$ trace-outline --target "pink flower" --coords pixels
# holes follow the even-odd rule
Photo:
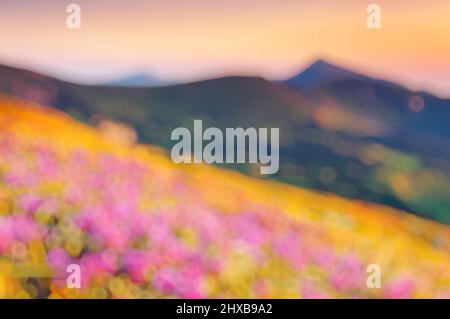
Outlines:
[[[303,266],[309,261],[309,255],[307,250],[300,246],[298,233],[291,231],[283,234],[275,238],[272,245],[275,252],[277,254],[282,258],[286,259],[291,265],[295,269],[301,268]]]
[[[408,279],[400,279],[390,282],[386,285],[385,294],[386,298],[399,299],[407,299],[411,298],[414,289],[414,285],[412,281]]]
[[[314,281],[307,279],[305,279],[300,288],[302,298],[307,299],[327,299],[331,297],[319,287],[317,287],[317,285]]]
[[[35,212],[39,207],[43,201],[44,200],[40,197],[34,194],[30,193],[22,195],[19,199],[19,205],[27,214],[31,214]]]
[[[266,242],[269,237],[269,231],[265,225],[261,224],[260,218],[258,215],[250,213],[243,213],[234,217],[232,228],[237,236],[252,245],[259,246]]]
[[[59,288],[65,287],[66,283],[66,277],[67,275],[66,270],[68,265],[75,263],[75,261],[69,256],[65,250],[61,249],[50,250],[47,254],[47,262],[49,266],[53,271],[52,282]]]
[[[330,277],[330,281],[335,289],[341,292],[357,289],[364,287],[365,283],[365,274],[363,265],[357,256],[351,253],[348,253],[338,258],[336,266],[332,269]]]
[[[172,268],[166,268],[159,271],[154,277],[152,283],[155,288],[166,294],[175,294],[177,297],[193,299],[200,298],[204,298],[204,295],[201,291],[201,285],[203,278],[203,272],[199,266],[194,264],[187,264],[179,270]]]

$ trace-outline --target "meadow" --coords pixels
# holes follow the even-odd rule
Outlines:
[[[283,184],[273,180],[256,179],[237,172],[204,164],[192,165],[174,164],[164,149],[135,143],[132,132],[111,121],[97,129],[78,122],[60,111],[6,95],[0,95],[0,298],[450,298],[450,227],[396,209]],[[69,289],[65,283],[66,266],[74,263],[80,265],[82,272],[82,289]],[[371,264],[379,264],[382,272],[381,289],[368,289],[366,267]]]

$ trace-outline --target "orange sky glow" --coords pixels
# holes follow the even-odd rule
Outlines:
[[[0,1],[0,63],[29,68],[75,81],[94,83],[131,73],[144,71],[166,80],[187,81],[228,74],[257,75],[272,79],[282,79],[294,74],[318,57],[373,76],[395,81],[414,89],[424,89],[442,96],[450,96],[450,0],[383,0],[373,1],[353,0],[331,1],[254,0],[242,1],[171,0],[161,1],[118,0],[24,1]],[[69,30],[66,26],[66,6],[70,3],[80,4],[82,12],[82,27],[78,30]],[[368,29],[366,25],[366,6],[372,2],[380,4],[382,12],[382,29]]]

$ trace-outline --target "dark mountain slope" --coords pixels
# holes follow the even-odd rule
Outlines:
[[[275,83],[259,78],[229,77],[158,88],[131,88],[88,86],[69,83],[24,70],[0,66],[0,92],[20,96],[32,101],[55,106],[82,121],[94,123],[103,117],[128,124],[136,128],[140,141],[169,148],[174,144],[170,140],[170,134],[173,129],[180,126],[191,128],[195,119],[203,119],[204,127],[213,126],[223,129],[227,127],[280,127],[280,172],[273,177],[282,181],[306,187],[332,192],[351,198],[357,198],[396,206],[450,224],[450,145],[448,132],[443,124],[448,117],[447,112],[448,101],[439,99],[424,93],[419,94],[426,104],[421,112],[414,112],[408,105],[408,99],[418,94],[381,81],[374,82],[369,78],[335,70],[334,75],[315,82],[321,85],[307,90],[293,87],[288,83]],[[241,164],[229,167],[253,174],[256,170],[254,166]]]

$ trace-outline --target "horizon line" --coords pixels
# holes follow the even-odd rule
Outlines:
[[[196,76],[186,79],[171,79],[162,77],[157,74],[144,70],[139,70],[124,72],[118,75],[95,81],[76,79],[77,77],[70,76],[65,76],[56,72],[47,72],[38,67],[31,67],[14,63],[10,63],[0,60],[0,66],[20,70],[22,71],[35,73],[61,81],[77,85],[100,87],[118,87],[141,88],[150,88],[167,87],[183,85],[226,78],[231,78],[235,77],[239,78],[260,79],[277,83],[284,82],[292,78],[301,74],[316,63],[321,62],[337,68],[376,80],[394,84],[414,93],[420,93],[429,94],[444,100],[450,99],[450,92],[444,94],[428,90],[424,88],[420,89],[414,89],[405,84],[379,76],[374,76],[347,66],[335,62],[330,59],[322,57],[307,60],[310,62],[302,63],[302,67],[296,68],[298,70],[291,73],[288,77],[276,78],[267,77],[260,73],[216,72],[212,72],[203,76]],[[160,84],[148,86],[140,86],[112,85],[107,82],[118,81],[137,75],[138,74],[146,74],[156,79]]]

